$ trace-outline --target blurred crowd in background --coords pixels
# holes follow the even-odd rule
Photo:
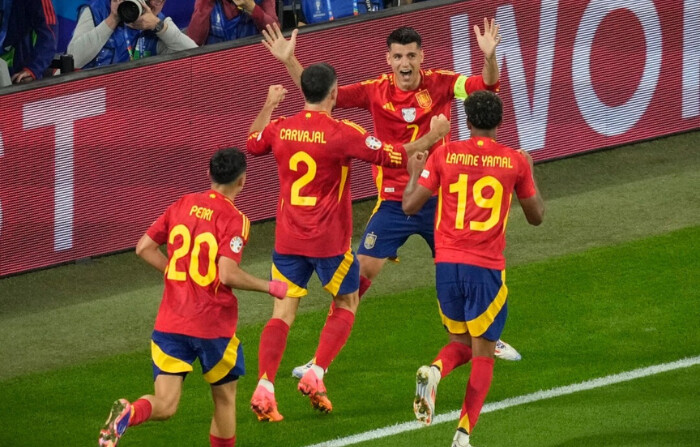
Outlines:
[[[0,87],[30,82],[56,74],[125,62],[157,54],[165,54],[205,45],[257,35],[268,25],[277,23],[283,30],[330,21],[404,5],[422,0],[119,0],[0,0]]]

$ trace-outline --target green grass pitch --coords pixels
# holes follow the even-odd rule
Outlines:
[[[509,223],[508,252],[509,317],[503,337],[524,354],[521,362],[498,361],[487,403],[644,367],[700,355],[700,274],[699,132],[695,132],[536,166],[536,172],[548,206],[545,224],[539,228],[527,227],[517,206]],[[0,280],[0,446],[93,445],[112,401],[120,397],[135,398],[152,390],[148,338],[162,288],[158,274],[148,270],[132,252]],[[276,384],[279,406],[286,419],[280,424],[259,424],[247,407],[256,378],[258,337],[271,308],[271,297],[241,293],[241,325],[238,334],[244,344],[248,373],[239,383],[237,446],[304,446],[412,420],[411,404],[416,367],[431,361],[446,338],[438,320],[429,253],[422,241],[413,239],[400,251],[401,263],[387,266],[360,308],[352,336],[325,379],[335,411],[328,415],[315,414],[288,372],[312,356],[329,300],[315,285],[292,329]],[[700,365],[484,414],[472,438],[476,446],[700,446]],[[212,406],[208,388],[196,370],[186,381],[179,412],[168,422],[146,424],[129,430],[119,446],[206,445]],[[457,421],[358,444],[369,446],[448,446]],[[253,239],[244,257],[244,268],[262,276],[269,267],[272,223],[253,226]],[[469,367],[462,367],[442,381],[438,392],[438,414],[460,408]],[[355,206],[357,233],[361,230],[372,204],[366,201]]]

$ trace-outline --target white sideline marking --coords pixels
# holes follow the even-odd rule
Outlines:
[[[678,369],[685,368],[700,364],[700,356],[695,356],[668,363],[656,365],[590,380],[579,383],[541,391],[506,399],[501,401],[487,404],[483,407],[481,414],[487,413],[519,405],[593,389],[632,380]],[[397,424],[346,437],[311,445],[306,447],[341,447],[390,436],[425,427],[416,421]],[[459,419],[460,409],[451,412],[438,415],[434,418],[432,425]]]

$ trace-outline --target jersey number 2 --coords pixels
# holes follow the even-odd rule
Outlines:
[[[492,210],[489,218],[485,221],[469,221],[469,227],[471,231],[486,231],[492,228],[498,223],[500,214],[503,195],[503,186],[495,177],[489,176],[485,176],[476,181],[473,186],[472,191],[474,202],[478,207]],[[468,180],[468,174],[459,174],[458,181],[449,185],[449,193],[457,193],[457,209],[455,221],[455,228],[460,230],[464,229],[467,204]],[[493,195],[488,199],[483,197],[483,192],[486,187],[491,187],[493,191]]]
[[[291,189],[291,204],[299,206],[315,206],[317,201],[316,197],[300,195],[300,190],[314,179],[317,171],[317,166],[315,161],[308,153],[301,151],[294,154],[289,161],[289,168],[296,173],[299,169],[299,164],[302,163],[307,166],[307,172],[293,183]]]
[[[169,235],[169,244],[174,244],[176,237],[181,235],[182,239],[182,245],[174,251],[168,265],[167,279],[177,281],[185,281],[188,273],[192,280],[197,284],[205,288],[212,283],[216,276],[216,265],[215,258],[218,251],[218,245],[216,239],[212,233],[206,232],[197,234],[192,245],[192,237],[190,231],[185,225],[179,224],[172,229]],[[199,268],[199,256],[204,242],[208,247],[208,263],[205,276],[201,274]],[[177,261],[188,255],[190,256],[189,268],[188,272],[177,270]]]

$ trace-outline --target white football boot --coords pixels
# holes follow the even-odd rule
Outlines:
[[[495,356],[501,359],[505,360],[514,361],[518,361],[522,358],[519,352],[507,343],[499,339],[496,344],[495,351]]]
[[[417,370],[416,377],[416,389],[413,407],[416,419],[426,425],[431,425],[435,412],[435,404],[437,387],[441,378],[440,370],[436,367],[423,365]]]
[[[457,429],[451,445],[451,447],[473,447],[469,441],[469,436],[466,432],[461,429]]]

